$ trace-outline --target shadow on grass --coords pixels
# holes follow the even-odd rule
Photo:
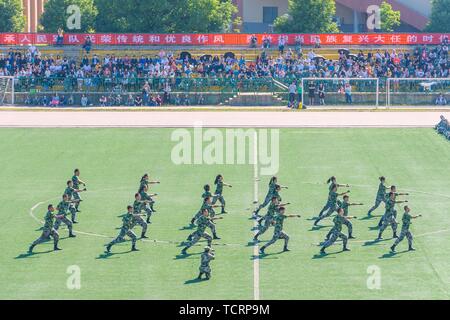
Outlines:
[[[14,259],[22,259],[33,258],[37,258],[39,255],[52,253],[55,250],[46,250],[48,251],[38,252],[28,253],[28,252],[17,255],[19,256],[14,257]]]
[[[195,256],[201,255],[201,253],[189,253],[185,254],[179,254],[175,256],[174,260],[182,260],[195,259],[199,259]]]
[[[331,226],[327,226],[317,225],[318,226],[314,226],[309,230],[307,231],[316,231],[326,228],[331,228]]]
[[[384,254],[378,258],[381,259],[385,259],[394,258],[398,258],[400,257],[398,255],[410,252],[407,250],[402,250],[404,251],[396,252],[391,252]]]
[[[187,285],[199,283],[208,281],[208,280],[204,278],[202,279],[197,278],[189,280],[188,280],[183,283],[186,285]]]
[[[195,225],[191,224],[189,224],[189,225],[181,227],[180,229],[179,227],[179,231],[191,230],[195,229]]]
[[[364,243],[363,242],[363,246],[371,246],[375,245],[380,244],[387,241],[394,240],[392,239],[379,239],[381,240],[376,239],[375,240],[367,241]]]
[[[335,254],[336,255],[345,252],[341,250],[341,251],[334,252],[330,253],[326,253],[322,254],[322,253],[316,254],[311,258],[314,260],[319,259],[323,259],[336,258]]]

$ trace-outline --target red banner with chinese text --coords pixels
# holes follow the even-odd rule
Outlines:
[[[88,36],[91,38],[94,45],[151,45],[168,46],[172,45],[183,46],[245,46],[249,45],[252,34],[110,34],[107,33],[103,34],[64,34],[64,45],[82,45]],[[433,45],[442,43],[445,38],[450,38],[450,33],[439,34],[435,33],[366,33],[364,34],[255,34],[258,45],[261,45],[264,39],[268,38],[272,45],[277,45],[280,38],[283,38],[288,45],[293,45],[298,42],[308,45],[314,45],[318,38],[322,46],[333,45],[343,46],[354,45]],[[0,45],[50,45],[56,43],[57,34],[29,33],[0,33]]]

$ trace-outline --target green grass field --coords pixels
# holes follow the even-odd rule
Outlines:
[[[254,183],[252,165],[174,165],[171,161],[171,129],[0,129],[0,158],[1,176],[0,193],[0,299],[254,299],[254,267],[253,246],[248,244],[252,237],[250,220]],[[291,237],[291,252],[281,254],[281,241],[267,249],[268,256],[259,260],[260,299],[450,299],[450,263],[448,252],[450,245],[450,144],[431,129],[281,129],[280,134],[280,161],[279,182],[291,188],[282,192],[283,199],[292,203],[291,210],[303,214],[302,219],[287,219],[285,229]],[[326,178],[336,174],[339,182],[352,184],[351,200],[364,203],[365,207],[352,207],[349,213],[363,218],[374,200],[380,175],[386,175],[389,184],[396,184],[400,191],[408,190],[412,213],[422,213],[424,217],[415,221],[412,227],[417,251],[408,254],[406,241],[399,246],[397,255],[387,255],[392,242],[390,229],[385,232],[386,241],[375,243],[368,242],[376,237],[377,231],[371,229],[379,219],[354,221],[354,233],[357,239],[350,242],[351,252],[340,253],[341,243],[328,249],[329,255],[319,258],[317,245],[329,230],[331,220],[324,220],[322,229],[312,230],[310,218],[318,214],[327,197]],[[178,244],[192,231],[183,229],[200,206],[200,197],[204,183],[211,183],[218,172],[234,187],[225,191],[229,214],[216,224],[222,240],[215,242],[217,259],[212,262],[213,278],[208,282],[191,282],[198,274],[199,256],[205,243],[192,248],[190,257],[178,259]],[[48,202],[57,203],[75,166],[81,169],[81,178],[88,182],[89,193],[83,194],[82,212],[75,230],[82,231],[76,239],[67,239],[67,230],[60,230],[62,252],[52,252],[52,242],[37,246],[35,255],[24,256],[30,243],[40,235],[40,225],[30,214],[30,209],[40,203],[32,213],[42,221]],[[140,177],[146,172],[162,181],[151,190],[159,194],[153,223],[149,228],[149,237],[161,242],[138,241],[139,252],[129,252],[130,242],[114,246],[112,256],[103,257],[104,244],[117,235],[125,206],[133,201]],[[69,274],[65,272],[70,265],[79,265],[81,272],[81,290],[69,290],[66,285]],[[368,266],[379,266],[381,273],[381,290],[367,289]],[[269,177],[261,177],[259,199],[263,199]],[[271,237],[272,229],[261,238],[266,241]],[[383,213],[381,206],[374,214]]]

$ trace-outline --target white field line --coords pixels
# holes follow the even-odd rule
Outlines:
[[[256,241],[253,250],[254,259],[253,260],[253,267],[254,279],[253,283],[254,293],[254,300],[260,300],[260,294],[259,281],[260,277],[259,272],[259,245]],[[259,174],[258,169],[258,136],[255,131],[254,138],[254,151],[253,149],[254,157],[254,201],[257,205],[258,201],[258,178]],[[254,222],[255,232],[255,236],[258,231],[258,224],[256,220]]]

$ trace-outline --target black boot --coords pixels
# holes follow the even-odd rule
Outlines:
[[[215,233],[213,236],[214,241],[215,240],[219,240],[222,238],[218,237]]]
[[[379,233],[377,238],[376,241],[379,241],[383,239],[381,233]]]
[[[34,245],[31,245],[28,250],[28,254],[32,254],[33,253]]]
[[[63,249],[60,249],[57,245],[56,243],[54,246],[54,251],[59,251]]]
[[[325,253],[326,255],[325,248],[322,247],[320,251],[320,254],[324,255]]]
[[[200,273],[198,277],[196,278],[199,280],[203,279],[202,278],[203,273]]]
[[[351,239],[355,239],[355,237],[351,234],[350,233],[348,238]]]
[[[74,235],[71,231],[69,234],[69,238],[74,238],[77,236],[75,235]]]
[[[415,249],[411,246],[409,246],[408,251],[415,251]]]
[[[393,234],[393,238],[398,238],[397,234],[396,233],[395,231]]]
[[[188,247],[186,247],[182,249],[181,254],[182,255],[186,255],[187,253],[187,251]]]
[[[290,251],[286,245],[283,249],[283,252],[287,252]]]
[[[135,243],[134,245],[133,243],[131,250],[132,251],[139,251],[136,247]]]
[[[105,252],[108,253],[112,252],[111,251],[111,245],[107,245],[106,248]]]
[[[343,251],[350,251],[350,249],[348,249],[345,245],[343,248]]]
[[[391,252],[394,253],[395,253],[395,246],[394,245],[390,247]]]
[[[146,233],[142,233],[141,238],[144,239],[148,239],[148,237],[144,234]]]

